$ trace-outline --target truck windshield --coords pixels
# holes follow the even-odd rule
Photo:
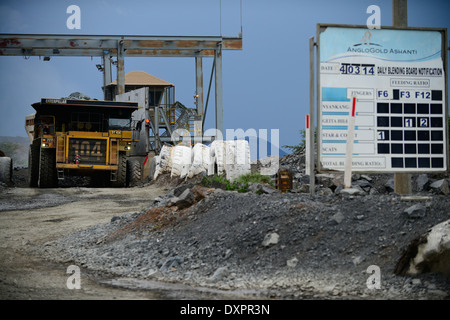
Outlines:
[[[131,130],[131,120],[129,119],[109,118],[109,130]]]

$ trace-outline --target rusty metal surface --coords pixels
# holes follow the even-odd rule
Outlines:
[[[156,36],[126,36],[64,35],[25,34],[0,34],[0,55],[25,56],[103,56],[104,52],[108,51],[112,54],[117,54],[118,43],[123,41],[124,57],[141,56],[207,56],[212,57],[216,48],[220,43],[223,50],[242,50],[242,38],[202,37],[168,36],[164,37]]]
[[[284,193],[289,190],[293,189],[293,180],[292,173],[289,171],[280,169],[276,175],[276,188],[280,190],[283,194]]]

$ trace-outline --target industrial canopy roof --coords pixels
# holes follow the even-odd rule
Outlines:
[[[215,85],[216,125],[218,132],[223,132],[223,104],[222,75],[222,50],[242,50],[242,29],[240,34],[236,37],[208,36],[166,36],[98,35],[58,35],[36,34],[0,34],[0,55],[21,56],[27,58],[31,56],[41,56],[45,57],[56,56],[71,56],[102,57],[104,62],[103,67],[104,87],[112,82],[111,61],[112,56],[117,56],[117,93],[121,94],[125,92],[124,58],[129,57],[195,57],[196,63],[196,90],[200,92],[197,107],[199,114],[204,120],[202,95],[203,85],[202,57],[214,57],[213,66]],[[213,71],[211,74],[211,84]]]
[[[172,86],[174,85],[166,81],[143,71],[131,71],[125,75],[125,85],[138,86]],[[117,80],[113,80],[108,86],[113,85],[117,85]]]

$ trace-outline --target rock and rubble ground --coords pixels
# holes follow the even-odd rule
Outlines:
[[[181,286],[221,292],[239,292],[248,298],[298,299],[450,299],[450,280],[438,272],[413,275],[396,275],[395,268],[411,242],[435,225],[450,218],[450,198],[448,190],[448,175],[413,175],[413,198],[393,193],[393,175],[353,175],[353,192],[343,191],[338,175],[317,175],[315,196],[306,192],[308,177],[304,175],[303,155],[299,153],[280,158],[280,165],[289,166],[294,176],[294,190],[282,194],[269,186],[251,188],[259,192],[242,193],[215,188],[207,188],[198,184],[201,177],[188,181],[172,179],[166,175],[149,183],[167,187],[168,193],[159,197],[149,206],[139,211],[115,215],[106,223],[93,226],[32,248],[32,253],[55,263],[70,263],[94,272],[104,284],[127,288],[143,288],[148,283],[163,282]],[[381,271],[379,289],[373,289],[369,282],[374,278],[373,265]]]

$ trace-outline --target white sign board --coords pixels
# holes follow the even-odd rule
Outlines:
[[[447,124],[446,78],[443,61],[446,53],[444,49],[445,30],[399,29],[369,29],[360,27],[340,26],[319,26],[319,95],[318,99],[319,161],[319,170],[341,170],[345,169],[346,147],[348,136],[348,125],[352,107],[351,98],[356,97],[356,110],[352,167],[352,171],[379,172],[438,172],[447,170],[447,149],[448,145]]]

